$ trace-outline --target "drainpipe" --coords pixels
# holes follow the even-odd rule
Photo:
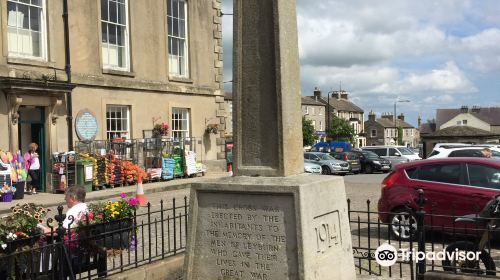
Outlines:
[[[71,69],[70,52],[69,31],[68,8],[68,0],[63,0],[63,12],[64,34],[65,60],[65,70],[67,77],[67,83],[71,83]],[[67,108],[67,112],[68,116],[67,115],[68,138],[68,151],[73,151],[73,141],[72,108],[72,96],[71,92],[66,93]]]

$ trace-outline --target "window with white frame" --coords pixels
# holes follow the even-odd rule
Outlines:
[[[376,137],[377,135],[377,130],[375,129],[371,129],[371,137]]]
[[[322,121],[319,121],[320,129],[318,130],[323,131],[323,125]]]
[[[319,115],[323,115],[323,109],[321,106],[319,109]]]
[[[311,107],[311,115],[314,115],[315,113],[315,108],[313,107]]]
[[[307,114],[309,113],[308,108],[308,106],[304,106],[305,110],[304,108],[304,114],[308,115]]]
[[[131,135],[130,134],[130,107],[125,105],[107,105],[106,110],[106,131],[107,139],[119,138],[123,138],[130,139]]]
[[[7,27],[8,55],[11,57],[17,57],[41,59],[46,59],[46,31],[45,0],[7,0]]]
[[[190,113],[188,108],[172,108],[172,119],[171,117],[172,124],[171,126],[172,136],[174,139],[189,138],[190,136]]]
[[[167,19],[168,41],[169,72],[169,76],[180,77],[188,77],[188,58],[187,23],[187,1],[181,0],[167,0]]]
[[[129,60],[129,47],[128,4],[128,0],[101,0],[101,18],[102,54],[103,68],[124,71],[130,71]]]

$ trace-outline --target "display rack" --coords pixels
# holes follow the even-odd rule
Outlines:
[[[113,150],[117,158],[121,160],[126,160],[130,161],[137,162],[135,151],[136,151],[137,141],[135,140],[130,140],[118,141],[114,140],[113,142],[109,142],[110,147],[108,149]]]
[[[92,152],[92,150],[93,142],[89,141],[77,141],[75,144],[75,151],[78,153],[86,153],[88,154]]]
[[[64,193],[67,188],[76,185],[77,180],[76,169],[76,165],[77,155],[73,152],[69,152],[65,153],[54,153],[51,160],[52,180],[53,191],[56,193]]]
[[[143,145],[143,150],[142,154],[144,163],[144,168],[148,174],[151,180],[160,180],[162,171],[162,157],[163,143],[162,138],[145,138]]]

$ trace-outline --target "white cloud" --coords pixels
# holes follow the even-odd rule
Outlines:
[[[496,93],[482,93],[477,89],[494,88],[480,83],[497,82],[500,71],[500,7],[497,0],[422,0],[418,1],[400,0],[381,0],[376,2],[363,0],[323,0],[319,1],[297,0],[299,48],[301,63],[301,86],[303,95],[310,95],[316,85],[325,92],[339,87],[341,81],[342,88],[348,90],[362,108],[369,111],[370,106],[384,112],[397,96],[404,96],[413,101],[400,107],[416,112],[430,113],[433,106],[457,107],[481,100],[493,100]],[[231,69],[231,48],[225,48],[224,52],[225,80],[229,80]],[[224,12],[231,5],[232,0],[222,0]],[[225,35],[224,42],[225,46],[232,43],[232,35]],[[224,22],[226,30],[232,28],[232,24]],[[424,115],[424,119],[433,117]]]
[[[440,69],[433,69],[425,73],[411,73],[402,79],[397,81],[392,84],[383,84],[373,90],[377,92],[402,94],[415,93],[443,93],[452,94],[477,92],[478,90],[466,76],[457,66],[453,61],[449,61]]]

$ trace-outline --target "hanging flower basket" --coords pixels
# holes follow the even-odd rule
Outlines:
[[[213,133],[213,134],[217,134],[218,133],[219,125],[217,124],[208,124],[206,130],[204,131],[208,134]]]
[[[169,127],[167,123],[162,123],[160,124],[155,124],[153,128],[152,133],[154,138],[160,138],[164,136],[167,136],[168,134]]]

